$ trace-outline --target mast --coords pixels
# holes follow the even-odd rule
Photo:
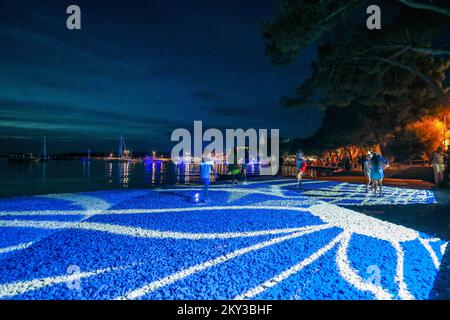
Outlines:
[[[91,157],[90,154],[90,149],[88,149],[88,159],[89,161]]]
[[[46,158],[47,158],[47,153],[46,140],[46,136],[44,136],[43,145],[43,157]]]

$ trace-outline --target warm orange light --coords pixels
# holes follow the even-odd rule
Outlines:
[[[428,146],[426,152],[430,154],[440,146],[448,146],[448,141],[446,141],[450,138],[449,131],[446,127],[447,127],[446,118],[444,113],[433,116],[424,117],[420,120],[410,124],[406,128],[407,130],[417,136],[418,139],[422,142],[424,146]]]

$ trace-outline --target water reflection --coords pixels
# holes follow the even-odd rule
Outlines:
[[[121,162],[119,163],[118,164],[118,175],[121,188],[122,187],[127,188],[129,184],[130,162]]]
[[[199,168],[200,168],[199,164],[189,163],[181,163],[176,165],[172,164],[175,168],[176,183],[181,184],[185,184],[194,183],[199,181]],[[260,164],[247,164],[247,176],[249,177],[254,176],[258,176],[260,173]],[[215,163],[214,167],[219,176],[226,177],[228,170],[228,165],[221,163]],[[212,181],[216,180],[212,176]]]
[[[86,177],[88,181],[90,178],[90,161],[83,161],[82,164],[82,174],[85,179]]]
[[[144,161],[144,180],[146,185],[160,185],[165,183],[166,174],[167,174],[166,166],[162,161],[152,160],[146,160],[148,161]]]
[[[106,170],[105,170],[107,181],[110,184],[114,183],[113,182],[113,164],[111,163],[107,163],[105,164]]]
[[[47,163],[45,162],[43,163],[42,164],[42,183],[45,184],[47,179]]]
[[[108,162],[104,161],[52,160],[46,162],[31,164],[8,163],[5,159],[0,159],[0,197],[8,196],[89,191],[126,188],[145,188],[153,186],[196,183],[199,179],[199,164],[175,164],[171,162],[165,162],[150,158],[140,162]],[[221,179],[227,178],[227,164],[216,164],[215,168]],[[247,177],[259,175],[259,165],[248,164]]]

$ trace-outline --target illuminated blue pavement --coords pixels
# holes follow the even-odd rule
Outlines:
[[[292,180],[273,180],[250,183],[244,186],[212,185],[209,195],[210,201],[205,204],[193,204],[192,197],[200,188],[189,186],[147,190],[113,191],[26,197],[0,200],[0,299],[428,299],[447,244],[445,239],[438,239],[408,228],[351,211],[352,206],[430,204],[436,202],[432,191],[386,187],[382,197],[364,193],[365,186],[343,183],[306,180],[300,192]]]

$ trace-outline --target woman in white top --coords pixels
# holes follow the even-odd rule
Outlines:
[[[444,175],[445,167],[444,163],[445,159],[447,156],[443,151],[442,147],[439,147],[433,154],[431,160],[431,164],[433,168],[435,183],[438,186],[442,184],[444,179]]]

